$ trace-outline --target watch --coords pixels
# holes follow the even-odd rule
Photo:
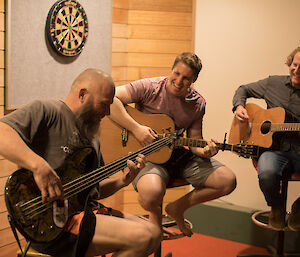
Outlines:
[[[59,0],[52,6],[48,14],[46,24],[46,32],[48,40],[53,49],[59,54],[63,56],[73,57],[79,55],[82,51],[87,40],[88,34],[88,23],[87,16],[83,8],[80,3],[75,0]]]

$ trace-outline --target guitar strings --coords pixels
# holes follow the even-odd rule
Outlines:
[[[68,198],[88,188],[92,185],[116,173],[121,169],[126,168],[127,159],[135,159],[140,152],[146,156],[159,149],[171,143],[173,139],[170,137],[166,137],[154,142],[150,145],[143,148],[132,154],[123,157],[96,170],[90,173],[84,175],[64,185],[63,186],[64,192],[66,192],[65,197]],[[41,200],[41,195],[25,203],[20,206],[23,210],[25,216],[32,215],[28,218],[32,218],[37,215],[38,215],[47,209],[51,207],[51,201],[43,204]],[[82,183],[79,190],[76,189],[80,183]],[[105,172],[101,170],[105,169]]]

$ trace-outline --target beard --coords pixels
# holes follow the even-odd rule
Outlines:
[[[100,125],[99,115],[95,112],[93,108],[92,102],[93,101],[89,100],[82,109],[75,115],[76,123],[81,133],[83,133],[85,137],[86,136],[88,140],[92,141],[95,136],[97,135]]]

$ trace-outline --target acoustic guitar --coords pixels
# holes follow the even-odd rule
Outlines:
[[[287,120],[286,114],[284,109],[280,107],[273,108],[269,109],[265,109],[253,103],[247,103],[245,107],[248,113],[249,121],[244,123],[239,122],[235,116],[231,126],[229,138],[229,143],[234,144],[238,144],[240,143],[245,144],[256,145],[260,147],[267,148],[271,148],[273,141],[273,136],[275,132],[293,132],[300,131],[300,123],[285,123]]]
[[[101,123],[101,129],[100,140],[102,144],[101,148],[103,151],[103,157],[105,162],[114,160],[127,153],[135,150],[141,147],[140,143],[136,139],[133,134],[105,116]],[[145,114],[130,106],[125,107],[131,117],[141,124],[152,128],[158,135],[159,138],[161,133],[165,133],[166,131],[174,133],[174,128],[175,126],[173,121],[169,116],[162,114]],[[157,164],[161,164],[168,161],[174,148],[182,146],[193,147],[204,147],[208,144],[206,140],[183,137],[181,133],[177,132],[177,137],[174,138],[172,147],[168,146],[163,148],[148,156],[147,160]],[[259,149],[256,145],[240,144],[242,143],[235,144],[217,143],[216,144],[219,150],[228,150],[237,153],[239,156],[247,158],[256,158],[259,154]]]
[[[162,137],[151,144],[138,150],[135,152],[120,158],[106,165],[95,170],[91,170],[91,165],[95,160],[95,151],[91,148],[84,148],[76,152],[64,162],[64,164],[56,171],[60,178],[63,186],[64,196],[64,200],[42,203],[41,193],[35,182],[32,172],[25,169],[20,169],[14,172],[8,179],[5,188],[5,200],[8,212],[15,226],[26,239],[35,242],[49,242],[57,238],[62,232],[69,217],[74,214],[84,210],[84,204],[88,194],[93,186],[128,166],[127,165],[128,158],[134,162],[139,153],[147,156],[156,151],[168,145],[172,145],[176,134],[174,133],[165,133]]]

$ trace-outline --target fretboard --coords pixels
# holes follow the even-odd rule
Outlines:
[[[286,123],[276,124],[276,123],[271,125],[271,131],[274,132],[293,131],[300,131],[300,123]]]
[[[188,138],[182,137],[177,139],[176,138],[174,145],[176,146],[180,146],[197,147],[204,147],[207,145],[207,141],[198,139]],[[229,144],[217,143],[215,143],[219,149],[233,151],[233,145]]]

